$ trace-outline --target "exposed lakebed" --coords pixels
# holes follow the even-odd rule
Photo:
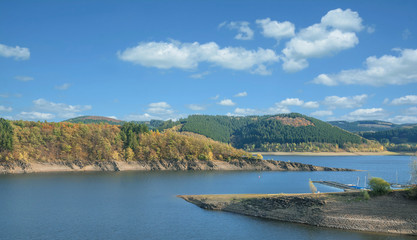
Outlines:
[[[390,181],[395,181],[397,171],[399,182],[406,182],[409,177],[409,168],[410,156],[368,156],[330,157],[264,156],[285,161],[297,161],[322,166],[351,168],[370,171],[356,172],[271,172],[249,171],[240,172],[220,171],[208,171],[120,172],[60,173],[11,175],[0,175],[0,239],[163,239],[262,239],[269,238],[330,239],[413,239],[406,236],[386,235],[320,228],[305,225],[271,221],[229,213],[206,211],[175,197],[179,194],[271,193],[298,193],[309,192],[308,179],[317,180],[324,179],[356,184],[358,175],[363,183],[364,177],[370,175],[384,178]],[[340,191],[333,188],[316,185],[320,191]]]

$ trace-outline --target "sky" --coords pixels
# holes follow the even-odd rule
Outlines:
[[[129,121],[180,119],[195,114],[242,116],[297,112],[326,121],[337,120],[382,120],[397,123],[417,123],[417,0],[390,1],[297,0],[279,1],[178,1],[113,1],[99,0],[61,1],[1,0],[0,5],[0,117],[13,120],[60,121],[77,116],[90,115],[104,116]]]

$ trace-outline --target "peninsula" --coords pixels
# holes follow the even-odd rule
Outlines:
[[[408,199],[405,191],[395,191],[386,195],[373,197],[368,200],[364,200],[362,192],[346,192],[311,194],[241,194],[219,195],[180,195],[179,197],[204,209],[224,211],[275,220],[307,224],[316,226],[343,229],[385,233],[389,233],[413,235],[417,235],[417,201]]]

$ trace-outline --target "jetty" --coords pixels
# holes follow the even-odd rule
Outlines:
[[[345,184],[333,181],[312,181],[313,183],[317,183],[337,188],[342,189],[345,191],[352,191],[356,190],[365,189],[364,187],[360,187],[358,186]]]

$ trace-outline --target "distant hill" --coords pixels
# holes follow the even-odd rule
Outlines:
[[[329,121],[330,124],[333,125],[350,132],[370,132],[383,131],[401,127],[401,125],[395,124],[390,122],[375,120],[368,120],[366,121],[356,121],[352,122],[344,121]]]
[[[372,132],[364,132],[360,134],[365,138],[372,140],[376,140],[380,142],[381,143],[392,143],[396,144],[411,143],[417,143],[417,126],[408,126],[408,125],[403,127],[384,131]]]
[[[65,120],[61,122],[81,123],[89,124],[90,123],[96,123],[96,124],[100,123],[104,123],[112,125],[121,125],[125,122],[120,120],[112,118],[99,116],[82,116],[78,117]]]
[[[340,147],[352,146],[352,144],[360,145],[368,142],[366,140],[357,135],[341,129],[323,121],[297,113],[290,114],[284,114],[260,116],[235,117],[231,116],[193,115],[179,121],[176,123],[181,124],[180,131],[186,131],[200,134],[218,141],[232,144],[234,147],[243,148],[249,150],[270,149],[287,151],[292,151],[297,148],[304,148],[304,151],[320,151],[309,143],[314,143],[321,146],[321,148],[331,145],[333,149]],[[295,147],[291,149],[288,144]]]

